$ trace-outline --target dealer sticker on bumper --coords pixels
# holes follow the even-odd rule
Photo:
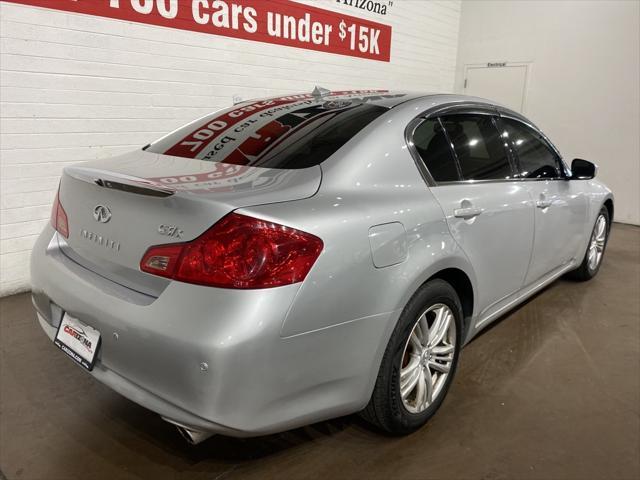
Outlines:
[[[59,327],[53,343],[78,363],[88,370],[92,370],[96,359],[96,354],[100,344],[100,332],[65,313]]]

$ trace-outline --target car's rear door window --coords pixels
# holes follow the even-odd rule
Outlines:
[[[542,137],[539,133],[518,121],[507,118],[501,118],[500,121],[505,130],[503,136],[509,139],[517,155],[519,167],[519,177],[535,179],[542,178],[557,178],[561,176],[558,156]]]
[[[454,149],[460,168],[463,180],[496,180],[513,178],[514,175],[504,143],[504,139],[501,138],[492,116],[476,114],[455,114],[441,117],[441,122]]]
[[[427,119],[415,128],[412,140],[415,148],[431,176],[437,182],[447,182],[460,180],[459,174],[453,154],[442,127],[438,119]]]

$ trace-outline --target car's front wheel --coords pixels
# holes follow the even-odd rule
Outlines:
[[[370,402],[362,414],[365,419],[391,434],[407,434],[421,427],[434,415],[444,399],[455,373],[462,341],[462,310],[460,301],[453,287],[445,281],[436,279],[422,286],[413,296],[403,311],[387,346]]]
[[[585,255],[581,264],[577,269],[569,273],[569,276],[575,280],[584,281],[591,279],[597,274],[601,265],[609,235],[610,225],[609,213],[606,207],[603,206],[600,211],[596,219]]]

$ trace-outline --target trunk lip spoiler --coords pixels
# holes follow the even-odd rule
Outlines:
[[[64,172],[71,177],[89,183],[91,183],[103,188],[108,188],[125,191],[129,193],[157,197],[167,197],[175,194],[176,190],[163,186],[157,184],[146,179],[108,171],[93,168],[77,167],[67,167]]]

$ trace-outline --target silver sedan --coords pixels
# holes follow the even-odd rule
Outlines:
[[[215,433],[237,436],[262,435],[356,412],[390,434],[406,434],[422,426],[442,404],[455,373],[461,348],[495,319],[565,273],[583,281],[595,276],[601,264],[613,215],[613,198],[609,189],[596,179],[596,165],[577,158],[569,168],[549,139],[524,116],[483,99],[453,95],[379,91],[331,92],[319,88],[310,93],[245,102],[196,120],[141,149],[118,157],[65,168],[50,220],[32,253],[31,280],[39,322],[56,347],[101,382],[173,423],[194,444]]]

